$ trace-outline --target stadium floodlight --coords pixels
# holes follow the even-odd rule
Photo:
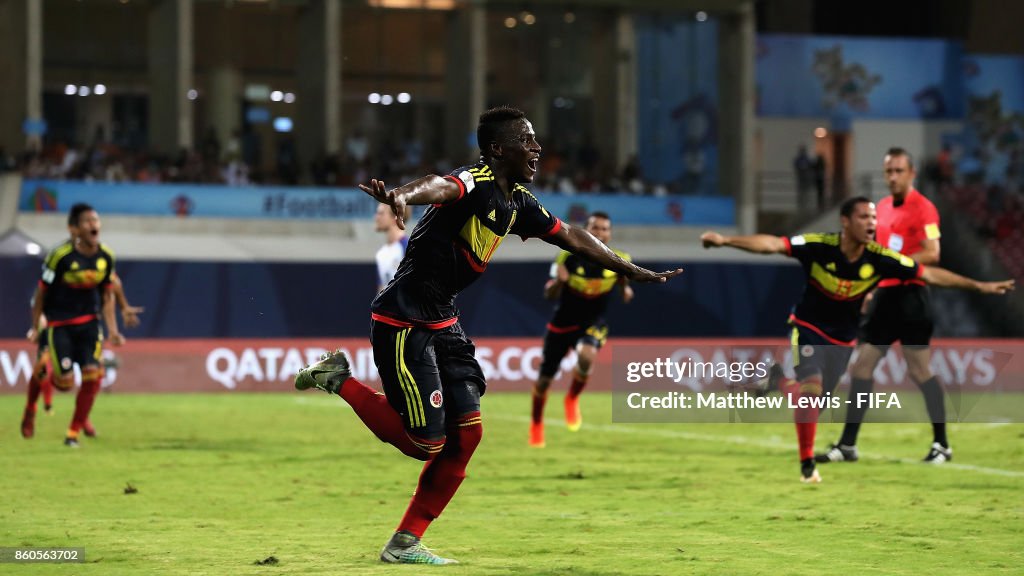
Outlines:
[[[705,22],[708,18],[708,16],[706,12],[702,11],[698,11],[695,16],[695,19],[699,22]]]
[[[91,90],[88,86],[83,85],[78,87],[78,95],[82,97],[90,96]]]
[[[295,102],[296,98],[295,94],[291,92],[286,92],[283,97],[283,101],[286,103],[290,104]]]
[[[517,23],[517,22],[516,18],[512,17],[507,17],[504,21],[504,23],[505,27],[511,29],[516,27]]]
[[[195,89],[189,89],[187,93],[187,99],[195,101],[198,97],[198,91]]]
[[[391,105],[392,104],[394,99],[393,98],[390,94],[385,94],[381,96],[381,101],[380,103],[385,106]]]
[[[378,93],[374,92],[369,94],[368,99],[369,103],[373,104],[377,104],[381,102],[381,95]]]
[[[105,85],[103,84],[96,84],[93,89],[93,92],[97,95],[103,95],[106,93],[107,89]]]
[[[398,94],[397,99],[398,102],[403,104],[407,103],[411,101],[411,95],[406,92],[402,92]]]
[[[275,90],[270,93],[270,100],[276,102],[282,101],[284,96],[282,91]]]
[[[65,95],[74,95],[77,93],[78,89],[77,85],[71,84],[67,84],[64,91]]]

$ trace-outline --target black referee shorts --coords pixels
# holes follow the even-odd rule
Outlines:
[[[859,341],[885,349],[897,340],[905,347],[924,347],[929,345],[934,327],[928,287],[914,284],[880,288],[876,290],[860,328]]]
[[[480,411],[480,398],[486,387],[484,375],[475,358],[475,346],[466,336],[458,323],[440,330],[430,330],[414,327],[404,329],[373,320],[371,327],[371,340],[375,362],[388,403],[399,413],[408,432],[416,437],[429,440],[445,436],[446,420],[454,421],[465,413]]]

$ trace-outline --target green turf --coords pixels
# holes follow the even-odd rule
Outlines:
[[[77,451],[60,443],[71,411],[71,396],[59,396],[57,417],[40,416],[36,439],[25,441],[17,433],[22,397],[0,396],[0,467],[0,546],[84,546],[86,564],[0,565],[0,574],[150,575],[155,574],[407,574],[437,571],[454,574],[919,574],[1018,573],[1024,562],[1024,426],[952,425],[955,462],[939,467],[917,464],[931,441],[925,424],[868,424],[862,432],[862,462],[822,466],[823,485],[800,485],[791,424],[678,425],[611,424],[609,395],[583,395],[584,428],[569,434],[560,422],[560,397],[552,397],[547,449],[525,447],[529,397],[521,394],[489,394],[484,399],[485,436],[458,496],[426,535],[425,543],[463,563],[447,567],[390,566],[379,563],[376,556],[404,511],[420,465],[373,438],[339,398],[313,393],[276,395],[102,395],[92,417],[102,438],[85,440]],[[822,426],[819,447],[838,436],[838,425]],[[253,564],[272,555],[280,562],[269,567]],[[138,493],[124,494],[129,483]]]

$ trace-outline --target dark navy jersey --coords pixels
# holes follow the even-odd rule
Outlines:
[[[561,227],[561,221],[547,212],[532,193],[520,184],[515,184],[507,196],[496,186],[490,166],[481,161],[476,164],[457,169],[445,178],[457,183],[460,189],[459,198],[445,204],[429,206],[411,234],[406,253],[393,280],[372,302],[373,319],[401,326],[411,325],[437,329],[453,324],[457,319],[458,311],[454,301],[457,294],[481,276],[500,244],[509,233],[518,235],[524,240],[530,237],[546,237],[557,233]]]
[[[902,280],[919,278],[924,270],[914,260],[873,242],[869,243],[856,261],[850,262],[840,249],[840,234],[807,234],[784,238],[788,255],[799,260],[807,276],[807,286],[791,317],[793,323],[812,330],[835,344],[851,345],[856,337],[861,305],[865,297],[882,279],[891,278]]]
[[[43,264],[40,285],[43,292],[43,311],[50,326],[56,326],[85,323],[96,318],[99,309],[101,293],[110,285],[115,261],[112,251],[102,243],[94,256],[86,256],[76,250],[71,239],[55,248],[48,254]]]
[[[618,273],[608,270],[589,260],[566,251],[562,251],[555,260],[553,271],[560,265],[564,265],[569,273],[568,281],[563,288],[553,317],[549,324],[549,328],[560,329],[588,326],[603,315],[607,308],[610,295],[620,277]],[[631,261],[631,257],[626,253],[616,250],[612,251],[624,260]]]

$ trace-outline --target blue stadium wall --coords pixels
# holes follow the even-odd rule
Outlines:
[[[369,305],[376,279],[373,264],[234,263],[121,260],[117,264],[131,303],[146,307],[142,327],[124,332],[131,338],[223,338],[342,337],[366,336],[369,324]],[[663,285],[637,285],[635,300],[628,306],[614,298],[607,315],[613,336],[698,337],[783,337],[786,317],[802,289],[802,276],[797,266],[782,264],[743,264],[702,262],[686,264],[683,277]],[[553,306],[541,296],[549,265],[540,262],[494,263],[482,278],[458,298],[463,326],[470,336],[541,336]],[[0,307],[5,321],[0,324],[0,338],[23,338],[29,321],[29,300],[39,275],[40,259],[29,257],[0,257]],[[638,263],[654,269],[668,269],[679,264],[645,261]]]

